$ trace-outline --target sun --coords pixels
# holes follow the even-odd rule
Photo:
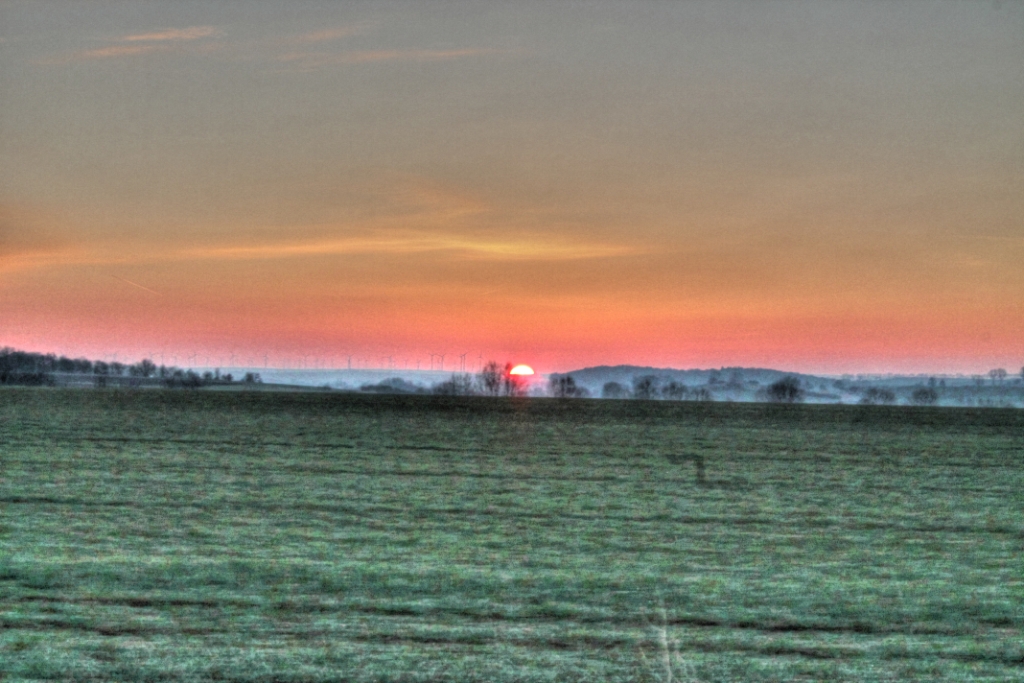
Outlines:
[[[509,371],[509,375],[513,375],[526,376],[535,374],[534,370],[530,366],[523,364],[519,364],[514,367]]]

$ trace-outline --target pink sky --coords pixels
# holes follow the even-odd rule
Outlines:
[[[605,363],[688,367],[763,366],[814,372],[975,372],[1024,366],[1024,10],[1019,3],[751,3],[727,2],[643,4],[626,16],[618,3],[571,6],[469,5],[455,19],[433,5],[310,3],[287,13],[277,3],[119,4],[5,3],[0,9],[0,153],[8,170],[0,186],[0,346],[101,358],[155,356],[279,364],[380,364],[383,357],[426,368],[431,353],[529,363],[543,373]]]

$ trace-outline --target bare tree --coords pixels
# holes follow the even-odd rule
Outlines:
[[[500,367],[496,361],[489,361],[480,372],[478,377],[481,393],[488,396],[496,396],[500,395],[502,386],[502,372]]]
[[[1008,374],[1006,370],[1002,368],[998,368],[989,371],[988,375],[992,380],[993,384],[999,383],[1000,384],[1004,381]]]
[[[131,376],[148,378],[155,374],[156,370],[155,364],[150,359],[144,359],[136,364],[129,367],[128,369]]]
[[[618,382],[610,381],[604,384],[602,388],[601,397],[607,399],[624,399],[629,397],[629,393],[627,389]]]
[[[661,389],[661,396],[667,400],[683,400],[687,397],[688,389],[686,385],[672,380]]]
[[[895,403],[896,399],[896,395],[892,390],[875,387],[871,387],[866,390],[864,395],[859,402],[864,405],[890,405]]]
[[[584,398],[589,397],[589,391],[584,387],[577,385],[574,379],[571,375],[554,376],[549,379],[549,388],[552,395],[557,398]]]
[[[925,406],[930,406],[935,405],[938,401],[938,392],[933,388],[929,388],[921,387],[913,391],[911,395],[911,401],[914,405]]]
[[[804,391],[800,385],[800,381],[797,377],[791,376],[786,376],[770,385],[767,390],[767,396],[770,402],[785,403],[791,403],[802,402],[804,399]]]
[[[451,378],[439,384],[433,385],[432,392],[435,394],[453,396],[471,396],[475,394],[473,378],[467,374],[453,374]]]
[[[633,398],[641,400],[650,400],[658,398],[660,381],[655,375],[646,375],[639,377],[634,377],[633,382]]]
[[[490,361],[484,367],[478,377],[481,393],[488,396],[521,396],[526,394],[525,382],[520,376],[511,374],[512,364],[507,362],[503,369],[494,361]]]
[[[505,396],[524,396],[526,393],[526,382],[522,376],[510,374],[514,366],[510,363],[506,363],[502,377],[501,394]]]

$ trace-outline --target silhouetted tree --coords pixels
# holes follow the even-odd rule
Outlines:
[[[926,387],[921,387],[913,391],[911,397],[911,401],[914,405],[925,406],[935,405],[938,400],[938,393],[934,388]]]
[[[651,400],[658,397],[659,389],[659,379],[652,374],[633,378],[633,398],[641,400]]]
[[[503,369],[494,361],[490,361],[484,367],[478,377],[481,393],[488,396],[521,396],[526,394],[525,382],[520,376],[511,374],[512,364],[507,362]]]
[[[664,399],[671,400],[682,400],[686,398],[688,391],[687,385],[672,380],[661,389],[661,394]]]
[[[131,376],[148,378],[154,375],[156,371],[156,366],[150,359],[143,359],[142,361],[129,367],[129,373]]]
[[[432,389],[433,393],[438,395],[457,396],[470,396],[475,394],[473,378],[467,374],[453,374],[450,379],[435,385]]]
[[[786,403],[791,403],[802,402],[804,398],[804,392],[800,385],[799,379],[793,376],[786,376],[775,382],[770,385],[767,390],[767,397],[771,402]]]
[[[589,396],[589,391],[584,387],[577,385],[573,377],[568,375],[551,377],[549,381],[549,388],[551,395],[557,398],[585,398]]]
[[[364,384],[360,386],[360,391],[375,393],[398,394],[426,393],[426,389],[419,385],[407,381],[399,377],[392,377],[375,384],[371,383]]]
[[[698,387],[689,392],[690,399],[696,401],[713,401],[714,399],[711,391],[704,387]]]
[[[610,381],[603,385],[601,394],[602,398],[611,399],[624,399],[629,397],[629,393],[627,389],[618,382]]]
[[[502,374],[501,369],[497,362],[493,361],[489,361],[480,372],[478,377],[481,393],[488,396],[497,396],[501,394],[502,384]]]
[[[1000,383],[1000,384],[1004,381],[1008,374],[1006,370],[1002,368],[998,368],[989,371],[989,375],[992,380],[993,384]]]
[[[868,405],[877,405],[881,404],[888,405],[895,403],[896,399],[895,393],[888,389],[871,387],[866,390],[864,395],[860,401],[861,404]]]
[[[513,367],[512,363],[506,363],[502,379],[501,395],[508,396],[524,396],[526,393],[526,383],[523,377],[510,374]]]

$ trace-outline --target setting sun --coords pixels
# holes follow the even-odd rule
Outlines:
[[[535,374],[534,370],[529,366],[524,364],[519,364],[512,368],[509,372],[510,375],[514,375],[527,376]]]

